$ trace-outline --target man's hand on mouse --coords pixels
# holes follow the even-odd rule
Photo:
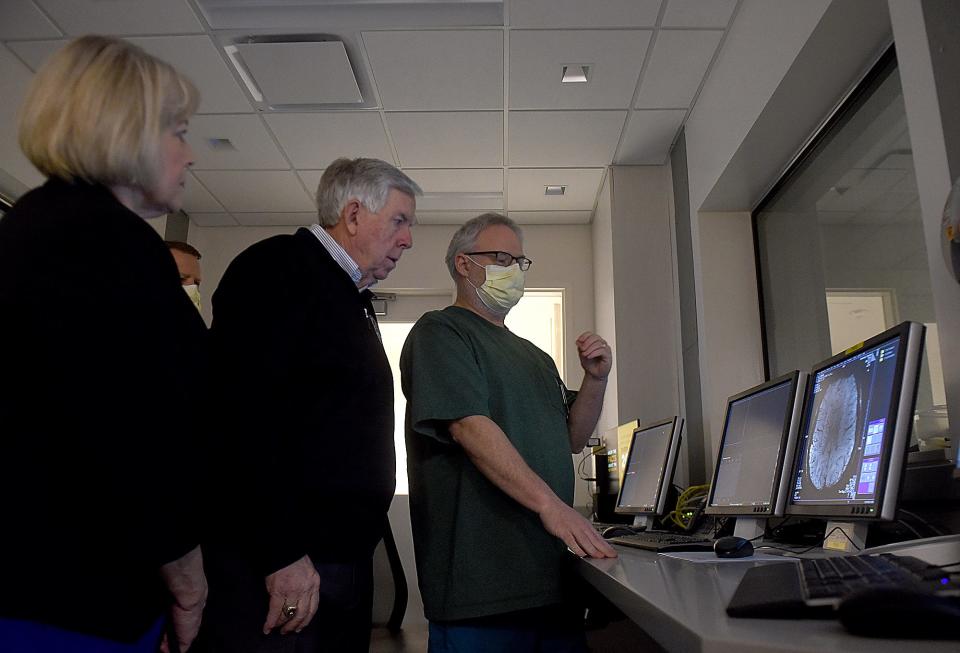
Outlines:
[[[615,550],[596,531],[590,522],[569,506],[558,499],[540,513],[541,520],[546,530],[563,541],[572,552],[580,557],[605,558],[612,558],[617,557]]]

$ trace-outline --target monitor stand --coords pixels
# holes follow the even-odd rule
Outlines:
[[[766,519],[745,517],[736,517],[734,535],[749,540],[756,540],[764,535]]]
[[[633,522],[632,526],[635,530],[640,531],[645,531],[653,523],[648,521],[648,515],[636,515]]]
[[[822,549],[847,553],[858,553],[864,549],[868,530],[869,522],[844,522],[828,521],[826,525],[825,538]]]

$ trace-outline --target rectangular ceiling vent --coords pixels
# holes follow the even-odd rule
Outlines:
[[[224,49],[259,110],[293,111],[368,108],[375,106],[372,95],[358,80],[350,55],[346,43],[338,37],[327,35],[252,35],[236,37]]]

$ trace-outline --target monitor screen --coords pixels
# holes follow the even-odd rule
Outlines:
[[[707,514],[726,515],[748,515],[767,516],[782,513],[786,497],[784,492],[782,501],[778,502],[780,478],[784,460],[791,444],[795,444],[805,373],[793,372],[730,397],[728,401],[725,421],[706,510]]]
[[[627,514],[662,514],[668,488],[671,482],[678,452],[682,419],[674,418],[638,428],[633,432],[617,502],[616,512]]]
[[[805,393],[804,414],[796,452],[788,514],[893,519],[912,422],[924,332],[923,325],[906,322],[820,364],[812,370]]]

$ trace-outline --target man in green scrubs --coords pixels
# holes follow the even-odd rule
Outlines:
[[[566,576],[572,556],[615,557],[615,552],[573,507],[574,475],[570,453],[581,451],[597,422],[612,362],[611,348],[597,334],[583,333],[576,342],[584,377],[579,393],[567,391],[550,356],[505,328],[504,319],[523,294],[524,274],[532,262],[523,255],[522,230],[511,220],[499,214],[484,214],[466,223],[452,238],[445,261],[458,289],[454,305],[425,314],[412,329],[401,356],[402,386],[408,402],[406,425],[412,525],[420,586],[430,630],[430,651],[585,651],[581,617],[565,605]]]

